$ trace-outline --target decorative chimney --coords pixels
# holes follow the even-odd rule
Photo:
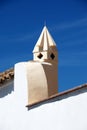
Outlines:
[[[58,77],[57,73],[58,65],[58,54],[56,45],[48,30],[46,26],[43,29],[41,34],[34,48],[33,53],[33,61],[29,61],[27,64],[27,72],[28,88],[28,104],[32,104],[40,101],[50,97],[58,93]]]

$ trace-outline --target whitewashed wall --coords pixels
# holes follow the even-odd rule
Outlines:
[[[15,86],[13,86],[13,82],[9,84],[9,86],[4,88],[0,90],[0,130],[87,130],[87,92],[74,96],[73,96],[63,99],[62,100],[44,104],[38,107],[29,110],[25,107],[27,104],[27,89],[26,72],[26,68],[25,70],[26,63],[20,63],[15,65],[15,78],[14,83],[15,81]]]

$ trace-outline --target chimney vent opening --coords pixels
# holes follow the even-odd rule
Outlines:
[[[39,55],[38,55],[39,60],[40,59],[44,56],[40,53]]]
[[[56,57],[55,56],[52,52],[50,56],[52,60]]]

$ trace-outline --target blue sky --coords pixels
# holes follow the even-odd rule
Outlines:
[[[32,58],[32,51],[35,44],[41,32],[44,25],[44,21],[45,21],[49,31],[54,39],[57,45],[59,57],[58,58],[59,62],[58,69],[58,73],[59,91],[63,91],[85,83],[87,83],[87,30],[87,1],[85,0],[46,0],[42,1],[38,0],[37,1],[33,0],[0,0],[0,72],[1,72],[9,68],[14,66],[15,63],[23,61],[31,60]]]

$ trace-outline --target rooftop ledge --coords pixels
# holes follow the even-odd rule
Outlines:
[[[29,109],[27,110],[32,109],[39,106],[43,104],[49,103],[61,100],[69,97],[72,96],[79,95],[77,94],[83,93],[87,91],[86,88],[87,90],[87,83],[76,87],[75,87],[72,89],[66,90],[68,91],[61,92],[48,98],[41,100],[32,104],[29,104],[25,106]]]

